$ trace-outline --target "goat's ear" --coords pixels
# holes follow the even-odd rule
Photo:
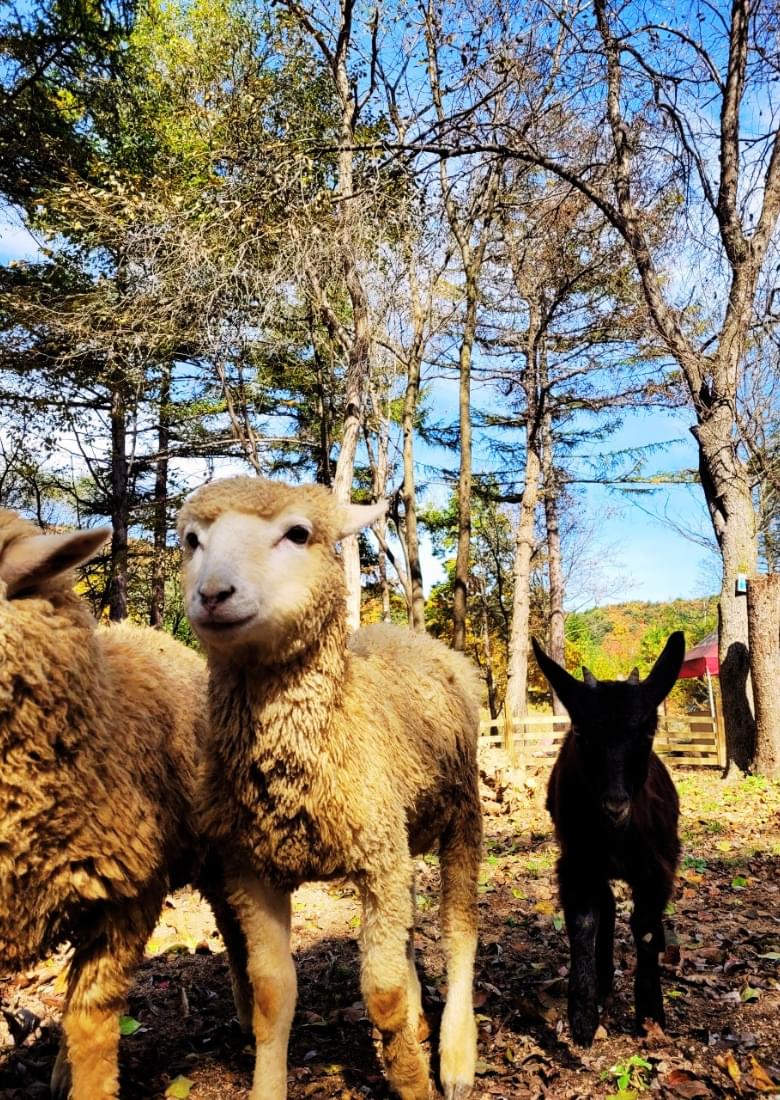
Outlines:
[[[9,597],[25,589],[34,589],[91,558],[111,534],[111,528],[97,528],[58,534],[43,534],[15,539],[4,551],[0,560],[0,579],[6,584]]]
[[[340,521],[338,538],[341,539],[353,534],[371,525],[387,513],[389,502],[385,499],[371,505],[349,504],[340,506]]]
[[[582,668],[584,683],[589,687],[593,688],[597,686],[597,679],[587,667],[583,665]]]
[[[629,674],[627,678],[626,683],[633,685],[637,685],[640,681],[640,675],[638,667],[635,666]]]
[[[578,706],[583,700],[583,693],[588,691],[587,687],[577,680],[556,662],[548,656],[536,639],[532,637],[532,648],[540,668],[561,702],[570,714],[582,707]]]
[[[685,655],[685,640],[683,632],[677,631],[671,634],[664,648],[644,682],[643,686],[645,691],[649,696],[654,707],[658,706],[668,694],[676,681]]]

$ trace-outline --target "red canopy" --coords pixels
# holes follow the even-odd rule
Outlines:
[[[690,678],[703,676],[708,672],[712,675],[719,675],[718,646],[718,636],[717,629],[686,653],[678,678]]]

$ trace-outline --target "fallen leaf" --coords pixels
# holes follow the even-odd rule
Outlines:
[[[724,1054],[715,1056],[715,1062],[732,1080],[739,1090],[742,1073],[739,1066],[732,1052],[728,1051]]]
[[[173,1079],[166,1090],[165,1096],[173,1098],[176,1100],[186,1100],[193,1085],[193,1080],[181,1075]]]
[[[129,1016],[121,1015],[119,1021],[119,1029],[120,1035],[125,1037],[134,1035],[142,1026],[139,1021]]]
[[[692,1073],[686,1070],[676,1069],[662,1079],[661,1083],[677,1095],[687,1100],[695,1100],[700,1097],[705,1098],[713,1096],[707,1085]]]
[[[751,1055],[751,1070],[746,1079],[746,1083],[755,1090],[761,1092],[772,1092],[776,1093],[780,1092],[780,1085],[772,1080],[767,1072],[761,1064]]]

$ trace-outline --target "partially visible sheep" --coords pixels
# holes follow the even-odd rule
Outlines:
[[[344,876],[357,883],[363,902],[361,985],[368,1013],[381,1032],[389,1082],[403,1100],[426,1100],[429,1094],[428,1064],[418,1039],[422,1000],[413,957],[413,857],[439,844],[442,884],[441,912],[448,973],[448,994],[441,1027],[440,1074],[447,1100],[467,1096],[474,1079],[477,1033],[472,1004],[481,820],[477,778],[478,686],[470,663],[432,638],[386,625],[365,628],[347,642],[343,569],[334,544],[377,519],[385,506],[341,506],[323,486],[292,487],[254,478],[234,478],[205,485],[187,500],[178,519],[185,556],[183,571],[188,616],[208,652],[211,723],[203,808],[205,833],[231,861],[229,885],[248,943],[257,1051],[252,1098],[282,1100],[287,1091],[286,1052],[297,989],[290,949],[290,892],[303,882]]]
[[[0,509],[0,971],[29,967],[63,940],[71,940],[75,949],[69,970],[62,1043],[52,1079],[53,1094],[78,1100],[114,1100],[118,1095],[118,1018],[131,978],[169,889],[186,881],[195,869],[197,856],[192,805],[205,712],[205,674],[201,659],[160,632],[124,625],[100,630],[84,603],[74,594],[69,569],[93,555],[109,532],[102,530],[46,535],[14,513]],[[239,962],[244,949],[237,925],[214,883],[205,890],[215,898],[220,926]]]

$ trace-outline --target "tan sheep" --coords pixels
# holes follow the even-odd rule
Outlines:
[[[347,877],[356,883],[362,898],[361,987],[369,1015],[380,1030],[389,1082],[403,1100],[424,1100],[429,1094],[428,1064],[418,1038],[421,1015],[420,988],[413,961],[413,857],[439,844],[442,881],[441,911],[448,972],[448,994],[440,1033],[440,1075],[447,1099],[466,1097],[474,1081],[476,1033],[472,999],[481,821],[477,779],[478,687],[470,662],[429,637],[386,625],[365,628],[346,642],[344,573],[334,545],[382,515],[385,506],[341,506],[323,486],[295,487],[242,476],[211,483],[194,492],[181,510],[178,526],[185,553],[183,572],[187,612],[208,653],[211,727],[204,785],[203,828],[227,858],[230,894],[247,935],[257,1048],[253,1100],[283,1100],[287,1084],[286,1053],[296,994],[296,978],[290,952],[290,892],[305,881]]]
[[[62,1043],[51,1081],[54,1095],[75,1100],[114,1100],[118,1095],[118,1014],[168,889],[190,879],[198,858],[191,808],[205,715],[205,669],[200,658],[159,631],[123,625],[101,630],[73,589],[69,569],[92,556],[110,532],[103,530],[46,535],[14,513],[0,509],[0,971],[29,966],[66,939],[76,948],[69,969]],[[245,950],[240,931],[214,880],[205,890],[214,900],[223,934],[245,972]],[[248,1024],[250,991],[244,980],[243,1011]]]

